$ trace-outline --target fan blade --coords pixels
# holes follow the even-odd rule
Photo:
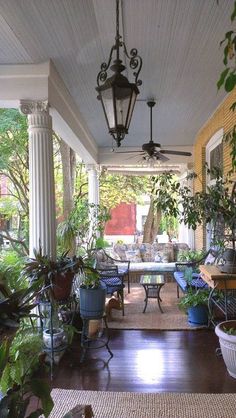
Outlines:
[[[166,157],[163,155],[159,153],[161,152],[156,152],[155,151],[154,156],[156,159],[156,160],[160,160],[164,162],[164,161],[168,161],[170,159]]]
[[[190,156],[193,154],[189,152],[169,150],[160,150],[159,152],[163,154],[179,155],[184,156]]]
[[[140,153],[141,151],[136,150],[134,151],[123,151],[115,152],[115,154],[120,154],[123,153],[121,154],[135,153]]]

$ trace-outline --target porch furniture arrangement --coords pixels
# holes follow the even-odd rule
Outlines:
[[[109,334],[109,330],[107,322],[106,315],[104,314],[101,316],[93,317],[82,317],[83,325],[81,336],[81,345],[82,351],[80,359],[80,363],[83,363],[87,349],[99,349],[105,347],[110,355],[110,357],[108,361],[113,357],[113,354],[111,350],[110,351],[109,342],[110,338]],[[104,325],[105,326],[102,331],[103,332],[99,331],[94,335],[90,336],[89,333],[89,324],[91,320],[101,321]]]
[[[199,265],[203,263],[207,265],[217,262],[218,253],[215,249],[211,248],[204,256],[204,257],[197,261],[176,262],[176,270],[173,275],[175,280],[177,284],[177,296],[179,299],[179,289],[181,289],[183,293],[187,292],[189,288],[198,289],[203,289],[208,287],[207,283],[203,280],[200,273],[194,272],[194,270],[198,269]]]
[[[176,267],[175,265],[178,258],[178,254],[180,250],[189,250],[189,246],[185,243],[152,243],[154,244],[146,243],[138,244],[115,244],[113,249],[106,249],[107,253],[109,250],[109,255],[121,261],[129,260],[129,276],[132,282],[140,282],[140,276],[144,274],[169,274],[173,275]]]
[[[148,299],[156,299],[161,313],[163,313],[160,303],[162,300],[160,297],[160,293],[161,289],[164,285],[165,284],[164,275],[142,275],[140,280],[140,284],[143,286],[145,293],[145,301],[144,299],[145,305],[143,311],[144,314],[145,312],[147,307],[148,301]]]
[[[224,317],[222,320],[236,319],[236,274],[222,273],[216,265],[200,265],[199,267],[201,274],[202,280],[212,289],[209,295],[208,306],[210,315],[209,316],[210,321],[214,327],[217,323],[214,317],[214,308],[216,308],[222,313]]]

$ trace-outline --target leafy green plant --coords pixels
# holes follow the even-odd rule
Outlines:
[[[226,33],[224,38],[221,42],[220,45],[224,47],[223,54],[224,54],[223,61],[225,68],[221,73],[217,85],[218,89],[222,88],[228,93],[234,89],[236,85],[236,67],[235,63],[236,53],[236,30],[231,30]],[[224,141],[230,145],[231,149],[230,153],[232,161],[232,172],[236,171],[236,124],[224,136]],[[231,23],[235,22],[236,16],[236,2],[235,0],[233,10],[231,16]],[[236,101],[231,105],[230,110],[235,111],[236,105]]]
[[[236,221],[236,207],[231,191],[233,182],[230,178],[229,174],[224,177],[222,172],[219,167],[215,167],[211,170],[206,166],[208,174],[213,173],[215,181],[213,185],[207,186],[206,190],[203,190],[192,195],[192,190],[188,187],[184,187],[180,189],[180,202],[182,206],[181,219],[184,223],[195,230],[198,225],[210,223],[213,227],[214,235],[212,238],[212,244],[216,244],[219,245],[220,241],[224,240],[230,241],[234,238]],[[218,230],[218,225],[221,225],[224,224],[224,229],[228,231],[227,236],[221,238],[223,232]],[[198,176],[194,172],[187,178],[197,178]]]
[[[32,310],[35,306],[35,298],[39,291],[41,286],[41,281],[37,282],[39,283],[35,283],[28,287],[29,288],[19,290],[15,292],[11,292],[4,284],[0,284],[0,290],[4,296],[4,300],[0,300],[0,327],[5,328],[18,328],[20,324],[20,320],[27,318],[33,318],[36,316],[32,312]]]
[[[34,258],[30,258],[26,260],[24,268],[21,275],[31,280],[31,282],[42,278],[45,280],[45,285],[50,285],[53,278],[59,273],[65,273],[69,271],[76,273],[83,271],[84,265],[83,259],[80,257],[75,257],[71,258],[67,256],[67,253],[64,253],[55,260],[53,260],[48,256],[43,254],[41,246],[38,251],[34,249]]]
[[[63,222],[58,225],[57,234],[58,240],[60,245],[67,251],[71,248],[71,241],[77,239],[78,245],[76,251],[76,255],[81,247],[84,247],[86,251],[94,247],[96,244],[97,237],[103,235],[105,224],[110,218],[109,212],[106,208],[101,205],[89,204],[86,199],[75,199],[75,205],[69,216],[67,220]]]
[[[20,328],[11,344],[6,339],[0,347],[0,369],[1,373],[0,388],[4,395],[0,402],[0,414],[1,418],[36,418],[43,414],[48,417],[53,406],[53,402],[50,395],[50,387],[41,379],[34,378],[34,373],[42,367],[42,360],[41,356],[42,350],[42,339],[40,335],[32,333],[32,329],[27,331]],[[30,401],[33,396],[37,398],[41,401],[41,406],[31,413],[27,415],[27,409],[29,405]]]
[[[100,281],[98,272],[93,268],[92,267],[90,268],[85,270],[83,275],[81,275],[80,280],[79,286],[82,288],[99,288],[100,286]]]
[[[24,258],[15,251],[11,250],[6,250],[1,252],[0,257],[0,276],[7,284],[11,291],[15,291],[28,287],[28,282],[21,277],[21,272],[23,268],[24,262]]]
[[[185,262],[185,261],[189,261],[194,262],[200,260],[204,257],[205,253],[205,251],[201,250],[180,250],[178,254],[178,261]]]
[[[190,288],[186,294],[183,297],[179,303],[179,308],[185,311],[189,308],[194,307],[201,305],[208,305],[209,290],[200,290],[194,291],[194,290]]]
[[[227,328],[224,326],[223,325],[222,330],[229,335],[236,335],[236,329],[232,327],[231,328]]]

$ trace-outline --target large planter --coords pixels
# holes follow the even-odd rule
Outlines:
[[[216,326],[215,331],[216,335],[219,337],[219,341],[222,354],[223,358],[229,374],[234,378],[236,378],[236,335],[231,335],[224,331],[224,329],[228,329],[228,330],[232,328],[236,330],[236,320],[228,320],[230,321],[226,321],[222,322]]]
[[[197,306],[188,308],[187,312],[188,314],[188,321],[190,325],[195,326],[204,325],[208,325],[208,307],[205,305],[199,305]]]
[[[53,287],[52,291],[54,299],[58,301],[62,301],[67,299],[69,298],[71,294],[72,286],[74,275],[74,273],[70,271],[65,272],[67,273],[61,273],[54,277],[53,280]]]
[[[106,290],[107,289],[99,288],[81,288],[79,289],[80,301],[80,313],[81,317],[90,318],[100,318],[103,316],[105,308]]]

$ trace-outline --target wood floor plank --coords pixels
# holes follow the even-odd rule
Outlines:
[[[227,393],[236,392],[236,380],[229,376],[225,367],[222,357],[217,357],[215,350],[218,346],[218,339],[213,330],[178,331],[111,330],[110,348],[115,356],[106,365],[109,355],[105,348],[94,350],[88,350],[83,364],[80,363],[80,340],[75,341],[70,351],[64,355],[60,363],[54,370],[54,379],[51,383],[51,387],[68,389],[149,392],[183,392],[216,393]]]

